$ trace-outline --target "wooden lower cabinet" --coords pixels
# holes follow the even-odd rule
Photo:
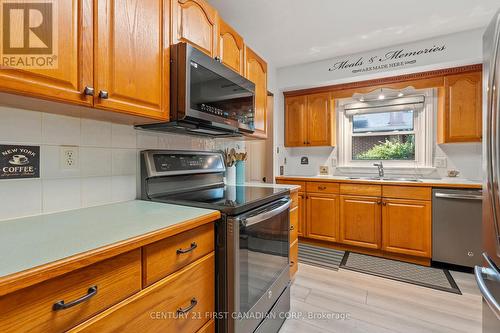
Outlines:
[[[212,319],[200,329],[197,333],[215,333],[215,320]]]
[[[77,327],[70,332],[174,332],[198,332],[211,318],[205,315],[214,311],[215,297],[215,258],[213,252],[208,255],[151,286],[93,318],[89,321]]]
[[[340,237],[339,241],[344,244],[374,249],[380,249],[381,245],[381,199],[372,197],[340,196]]]
[[[306,223],[306,205],[305,193],[299,191],[298,198],[298,236],[305,236],[306,231],[305,227]]]
[[[298,269],[298,240],[295,240],[290,246],[290,278],[293,278],[296,273]]]
[[[383,235],[382,250],[401,254],[431,258],[431,201],[406,200],[394,199],[384,199],[383,203],[382,214],[383,217],[382,222]]]
[[[337,242],[339,238],[339,196],[332,194],[324,194],[308,193],[306,201],[307,203],[307,216],[306,225],[307,231],[306,236],[309,238],[327,241]]]

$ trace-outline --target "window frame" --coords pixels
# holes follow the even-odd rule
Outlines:
[[[396,134],[415,133],[415,160],[382,160],[385,167],[391,169],[410,170],[421,169],[419,170],[433,169],[432,164],[434,133],[434,110],[437,109],[436,94],[436,89],[417,90],[416,93],[425,95],[425,100],[423,109],[414,111],[414,131],[384,132],[371,133],[371,136]],[[337,122],[338,126],[337,131],[338,135],[337,140],[337,151],[338,161],[337,168],[347,172],[351,171],[355,172],[368,168],[373,169],[373,164],[380,160],[354,160],[352,157],[352,139],[353,135],[352,122],[352,117],[345,115],[344,105],[356,102],[358,101],[351,98],[344,99],[337,100]],[[358,133],[354,136],[361,136]]]

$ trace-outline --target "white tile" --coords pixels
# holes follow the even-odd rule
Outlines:
[[[112,175],[116,176],[123,175],[134,175],[135,177],[138,155],[138,153],[136,149],[112,149]]]
[[[81,173],[82,177],[88,177],[109,176],[111,175],[112,167],[112,150],[108,148],[98,148],[80,147],[80,163]]]
[[[41,145],[41,178],[46,179],[50,179],[71,178],[80,177],[81,171],[81,165],[80,163],[76,169],[66,170],[61,169],[60,158],[60,154],[61,146]],[[73,147],[78,150],[78,147]],[[79,152],[78,156],[82,155]]]
[[[99,121],[88,119],[81,119],[81,146],[106,147],[111,147],[112,137],[112,127],[111,123],[107,122]]]
[[[159,139],[157,134],[143,131],[137,131],[137,148],[146,149],[155,149],[159,148]]]
[[[42,142],[46,144],[63,145],[80,145],[81,122],[81,118],[60,115],[44,113],[42,115]]]
[[[2,106],[0,106],[0,141],[7,142],[39,143],[41,140],[41,130],[42,116],[40,112],[30,111]]]
[[[81,180],[78,178],[74,179],[46,179],[42,181],[43,193],[43,212],[48,213],[73,209],[77,209],[81,207]]]
[[[131,175],[127,176],[112,176],[112,202],[119,202],[124,201],[133,200],[137,198],[136,187],[136,175]]]
[[[24,179],[22,180],[6,180],[0,181],[0,220],[20,217],[40,214],[42,209],[42,198],[41,179]]]
[[[137,148],[137,132],[132,126],[116,124],[112,124],[112,148]]]
[[[107,204],[111,202],[111,177],[93,177],[91,178],[82,178],[81,182],[81,186],[82,206],[86,207]]]

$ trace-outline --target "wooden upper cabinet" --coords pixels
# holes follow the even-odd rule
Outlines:
[[[242,75],[244,75],[244,40],[235,30],[219,17],[218,22],[218,40],[217,55],[223,64]]]
[[[331,194],[315,194],[307,194],[307,214],[306,237],[320,240],[337,242],[339,238],[339,196]]]
[[[333,100],[328,92],[308,95],[289,97],[285,97],[285,146],[289,147],[308,146],[335,146],[335,114],[333,104]]]
[[[255,84],[255,114],[254,119],[255,131],[252,136],[263,138],[267,138],[267,63],[252,50],[249,47],[245,46],[245,74],[246,78]]]
[[[444,92],[439,96],[443,99],[441,105],[438,118],[438,143],[469,142],[474,142],[481,141],[482,137],[482,72],[474,72],[463,74],[452,75],[444,77]]]
[[[341,196],[340,203],[340,243],[374,249],[380,249],[381,245],[381,198],[349,196]]]
[[[217,53],[217,32],[218,16],[217,11],[204,0],[172,0],[172,43],[185,42],[190,44],[214,58]]]
[[[304,125],[307,121],[306,109],[307,105],[307,100],[306,96],[299,96],[295,97],[289,97],[285,99],[285,146],[292,147],[303,146],[307,145],[307,126]]]
[[[329,93],[321,93],[307,96],[308,137],[307,142],[307,146],[330,146],[334,145],[332,131],[332,121],[333,117],[332,113],[331,98]]]
[[[92,71],[93,63],[93,0],[66,0],[57,2],[57,18],[56,33],[53,37],[53,51],[57,57],[55,67],[50,69],[40,68],[36,69],[26,68],[17,68],[0,66],[0,91],[3,91],[60,101],[66,101],[79,104],[92,105],[92,96],[88,96],[83,93],[86,86],[93,87]],[[20,31],[16,34],[22,36],[24,32]],[[32,53],[27,55],[31,57]]]
[[[169,103],[169,36],[168,32],[169,2],[165,0],[130,0],[125,3],[117,0],[99,0],[96,13],[95,56],[95,107],[119,111],[127,113],[161,119],[167,119]]]
[[[382,218],[383,239],[382,244],[382,250],[390,252],[429,258],[431,257],[431,201],[404,200],[398,199],[383,199]]]

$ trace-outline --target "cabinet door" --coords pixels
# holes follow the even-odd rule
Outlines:
[[[219,17],[218,26],[218,39],[217,56],[220,58],[221,62],[233,70],[237,72],[241,75],[244,75],[244,42],[242,37],[231,27]]]
[[[204,0],[172,0],[172,29],[173,43],[184,42],[189,43],[214,58],[216,54],[217,26],[217,11]]]
[[[382,249],[386,251],[429,258],[431,257],[431,202],[427,201],[388,199],[384,199],[382,213],[382,229],[383,227]]]
[[[245,46],[245,72],[246,78],[255,84],[255,117],[254,119],[255,131],[252,136],[263,138],[267,138],[267,63],[249,48]]]
[[[329,93],[323,93],[319,94],[307,95],[307,113],[308,123],[307,146],[330,146],[333,144],[332,139],[332,116],[331,99]]]
[[[95,106],[101,108],[160,119],[166,119],[169,102],[168,97],[169,85],[169,46],[167,29],[168,25],[169,9],[167,0],[133,0],[125,2],[116,0],[99,0],[96,16],[97,22],[95,58],[95,85],[96,89]]]
[[[289,97],[285,98],[285,146],[290,147],[296,147],[305,146],[307,143],[306,139],[307,135],[307,125],[306,108],[307,96],[297,96],[295,97]]]
[[[57,57],[53,68],[49,69],[42,67],[36,69],[27,67],[19,68],[0,66],[0,91],[4,91],[65,102],[87,105],[91,105],[93,101],[92,97],[83,93],[86,86],[92,88],[93,84],[92,72],[93,64],[93,4],[92,0],[66,0],[57,2],[57,11],[53,11],[58,21],[53,19],[55,34],[47,38],[52,40],[53,54]],[[23,36],[23,31],[19,31],[13,35]],[[54,59],[50,54],[43,59]],[[38,54],[26,54],[28,58]],[[24,29],[21,24],[18,29]],[[4,56],[1,62],[5,62]]]
[[[315,239],[336,242],[338,241],[339,227],[339,196],[335,195],[313,194],[307,193],[307,237]]]
[[[445,77],[445,110],[442,121],[444,126],[444,138],[440,139],[441,143],[458,142],[468,142],[481,141],[482,135],[482,77],[481,72],[453,75]]]
[[[303,193],[299,193],[298,196],[298,219],[299,217],[298,224],[298,236],[306,236],[305,226],[306,224],[306,205],[305,194]]]
[[[375,249],[380,249],[381,245],[381,198],[348,196],[341,196],[340,203],[340,242],[345,244]]]

